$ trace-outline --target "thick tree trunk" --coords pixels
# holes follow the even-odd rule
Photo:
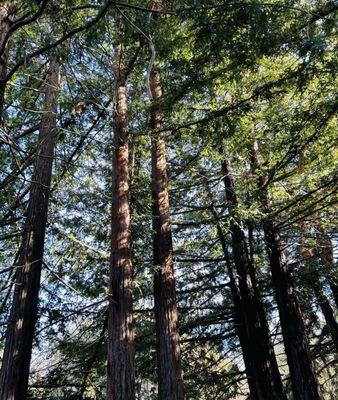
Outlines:
[[[265,220],[263,223],[264,234],[271,271],[273,285],[275,292],[282,330],[283,339],[289,367],[293,394],[295,399],[300,400],[318,400],[321,398],[319,388],[311,358],[308,341],[300,307],[294,291],[293,284],[289,273],[284,255],[281,249],[279,233],[272,220]],[[262,175],[258,173],[258,184],[261,191],[261,198],[263,206],[267,211],[269,207],[268,200],[268,195],[264,186],[264,179]],[[251,162],[254,170],[260,168],[260,165],[257,152],[254,145],[251,150]]]
[[[27,394],[28,380],[34,330],[37,318],[39,288],[45,236],[52,170],[56,131],[57,98],[59,85],[59,66],[54,60],[50,65],[46,81],[44,108],[44,112],[40,126],[38,146],[32,179],[27,217],[24,231],[22,249],[17,268],[14,295],[6,337],[4,356],[0,376],[0,400],[26,400]]]
[[[248,348],[252,362],[252,374],[256,389],[252,396],[257,396],[258,399],[285,399],[282,383],[269,333],[265,312],[260,293],[256,280],[254,267],[250,262],[244,232],[236,213],[237,204],[237,200],[231,175],[230,167],[226,159],[222,164],[222,170],[226,196],[231,218],[230,227],[234,262],[238,279],[238,284],[244,325],[249,344]]]
[[[169,212],[169,205],[168,182],[166,160],[166,146],[162,135],[155,132],[152,136],[152,187],[153,209],[153,229],[154,233],[153,246],[153,262],[156,269],[154,279],[154,293],[156,328],[156,345],[158,370],[159,400],[179,400],[184,399],[183,380],[181,368],[178,326],[178,315],[175,288],[173,257],[172,235]],[[160,85],[158,72],[152,71],[150,79],[153,101],[160,99],[162,94]],[[152,129],[162,128],[163,123],[163,114],[158,110],[152,110],[150,125]]]
[[[120,48],[117,52],[117,60],[118,70],[115,75],[117,80],[116,93],[116,112],[114,122],[114,131],[112,187],[111,248],[109,308],[108,331],[109,335],[108,342],[107,391],[107,400],[135,400],[135,376],[134,343],[132,304],[133,270],[131,252],[131,225],[129,195],[129,164],[126,83],[123,73],[123,66],[121,60]]]
[[[7,68],[8,52],[8,46],[6,46],[5,50],[1,56],[0,54],[0,128],[2,127],[4,122],[3,119],[4,105],[5,89],[6,85],[4,81],[6,77]],[[0,5],[0,50],[2,47],[7,33],[8,33],[10,26],[10,21],[9,19],[14,10],[14,6],[4,5]]]
[[[279,312],[284,342],[290,373],[292,388],[295,399],[304,400],[317,400],[321,398],[319,388],[311,358],[309,346],[301,311],[297,298],[295,294],[292,282],[280,245],[280,240],[278,232],[271,221],[265,221],[263,228],[271,270],[273,284],[276,295],[277,304]]]

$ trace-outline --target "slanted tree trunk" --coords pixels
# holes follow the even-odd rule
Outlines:
[[[124,72],[122,49],[120,45],[116,51],[115,70],[116,87],[115,91],[116,107],[114,122],[114,136],[112,166],[112,201],[111,234],[110,286],[109,296],[108,339],[107,391],[107,400],[135,400],[135,376],[134,341],[132,303],[133,269],[131,251],[131,225],[129,195],[129,165],[128,142],[127,102],[126,91],[126,79]]]
[[[233,302],[234,318],[236,326],[236,330],[239,340],[242,352],[250,394],[250,400],[255,400],[259,399],[256,388],[256,385],[254,379],[254,369],[252,357],[252,350],[250,346],[250,342],[245,327],[245,320],[242,308],[241,298],[237,284],[234,270],[228,250],[226,238],[222,228],[218,221],[219,220],[217,212],[213,204],[211,210],[216,223],[218,236],[222,249],[230,281],[230,286]]]
[[[314,287],[314,290],[318,304],[323,314],[328,328],[335,348],[336,353],[338,354],[338,325],[336,320],[331,306],[329,301],[326,296],[325,296],[321,287],[320,282],[317,283],[319,284]]]
[[[281,323],[283,339],[289,367],[293,393],[295,398],[301,400],[316,400],[320,399],[319,388],[311,358],[309,346],[301,311],[298,300],[294,291],[293,285],[284,255],[281,249],[279,233],[271,220],[266,220],[263,225],[264,234],[272,276],[272,280],[276,296],[277,304]]]
[[[332,292],[336,307],[338,310],[338,284],[335,284],[337,283],[331,281],[330,283],[329,281],[330,288]]]
[[[178,325],[178,315],[175,288],[172,236],[169,211],[168,179],[167,174],[165,141],[162,134],[154,132],[152,136],[152,188],[153,210],[153,229],[154,233],[153,246],[153,263],[155,268],[154,283],[154,294],[156,329],[156,345],[158,370],[159,400],[179,400],[184,399],[183,380],[181,368]],[[159,73],[153,70],[150,77],[151,89],[154,103],[161,98],[162,94],[159,79]],[[155,130],[163,127],[163,113],[159,110],[153,109],[150,118],[150,127]]]
[[[319,271],[323,267],[327,264],[329,264],[330,268],[333,263],[333,253],[330,239],[320,225],[315,227],[317,228],[316,240],[316,244],[307,244],[302,248],[302,252],[305,257],[304,263],[308,274],[310,278],[309,286],[314,292],[316,299],[325,319],[327,327],[331,336],[333,344],[334,344],[336,353],[338,354],[338,324],[335,317],[334,312],[328,299],[324,293]],[[304,230],[306,228],[306,223],[302,224]]]
[[[255,394],[258,399],[285,399],[282,383],[269,333],[265,312],[260,293],[256,280],[254,267],[250,262],[249,256],[241,221],[238,217],[236,209],[238,204],[231,173],[229,162],[225,159],[222,164],[222,170],[227,202],[231,219],[230,228],[234,262],[238,279],[238,286],[241,299],[241,306],[246,333],[249,343],[250,357],[252,361],[252,368],[253,380],[256,386]]]
[[[286,259],[281,248],[280,240],[280,236],[273,220],[269,219],[265,219],[263,223],[263,228],[272,277],[273,286],[275,291],[277,303],[281,324],[283,339],[289,367],[293,394],[295,399],[304,400],[318,400],[321,398],[318,384],[311,358],[308,340],[302,315],[298,300],[295,293],[291,277],[287,267]],[[262,204],[266,212],[269,209],[268,198],[264,183],[264,177],[258,173],[258,185],[260,189]],[[260,167],[257,151],[253,145],[251,152],[251,161],[254,171]]]
[[[6,46],[4,50],[2,55],[0,55],[0,128],[3,124],[4,101],[5,93],[5,89],[6,85],[4,81],[6,77],[7,70],[8,52],[8,46]],[[14,10],[13,6],[8,5],[0,5],[0,52],[4,44],[4,40],[9,30],[10,26],[10,21],[9,19]]]
[[[41,269],[44,250],[44,245],[52,171],[56,132],[57,100],[59,85],[59,67],[56,61],[51,61],[46,80],[44,106],[44,112],[40,126],[37,150],[30,192],[30,197],[23,237],[22,249],[17,266],[14,296],[6,336],[6,340],[3,361],[0,374],[0,400],[25,400],[27,396],[27,391],[34,330],[37,319],[38,303]]]

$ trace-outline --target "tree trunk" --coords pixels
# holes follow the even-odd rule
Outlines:
[[[6,77],[7,70],[8,52],[8,46],[6,46],[4,51],[2,55],[0,55],[0,127],[2,127],[4,122],[3,117],[4,109],[4,105],[5,89],[6,85],[4,81]],[[4,5],[0,6],[0,49],[2,48],[5,38],[8,32],[10,27],[10,23],[9,18],[14,10],[14,6]]]
[[[222,229],[218,221],[218,216],[215,207],[212,205],[212,211],[216,224],[218,236],[220,241],[225,261],[227,268],[230,281],[230,288],[232,296],[234,308],[234,317],[236,326],[236,330],[242,351],[243,358],[245,366],[247,379],[250,392],[250,400],[255,400],[259,399],[256,389],[256,386],[254,378],[254,369],[252,357],[252,350],[250,346],[250,342],[245,327],[245,320],[242,308],[241,298],[236,281],[235,274],[231,261],[227,246],[226,238]]]
[[[338,354],[338,325],[334,315],[334,313],[330,304],[330,303],[327,298],[324,294],[322,289],[320,286],[320,282],[318,282],[319,284],[314,289],[316,297],[318,304],[320,307],[325,319],[328,328],[334,345],[336,353]]]
[[[107,400],[135,400],[135,371],[132,302],[133,270],[131,252],[131,225],[129,195],[129,164],[126,84],[121,57],[121,47],[117,51],[117,60],[118,70],[116,74],[116,112],[114,122],[114,133],[112,181],[112,191],[111,244],[110,279],[108,334],[109,332],[108,345],[107,386]]]
[[[277,304],[279,312],[284,342],[290,373],[292,388],[295,399],[304,400],[320,400],[319,388],[311,358],[309,346],[301,311],[293,286],[289,272],[282,252],[280,246],[280,240],[278,232],[271,221],[265,221],[263,228],[271,270],[274,289],[276,294]]]
[[[57,100],[59,84],[59,65],[53,60],[50,65],[46,80],[44,111],[40,127],[38,145],[31,186],[29,203],[23,238],[22,249],[17,267],[14,294],[9,323],[6,334],[6,340],[2,367],[0,374],[0,400],[26,400],[27,394],[28,380],[34,330],[37,319],[39,289],[45,237],[52,170],[56,131]]]
[[[334,283],[335,282],[330,282],[329,285],[332,292],[336,307],[338,310],[338,284]]]
[[[319,237],[318,239],[320,247],[320,255],[322,263],[326,265],[332,266],[332,270],[334,270],[333,266],[335,262],[334,260],[332,244],[330,237],[324,230],[322,227],[319,227]],[[336,307],[338,310],[338,285],[337,278],[337,274],[329,281],[329,285],[332,292]]]
[[[263,228],[272,277],[272,281],[276,296],[282,330],[283,339],[289,367],[293,394],[295,399],[300,400],[318,400],[321,398],[319,388],[311,358],[308,341],[300,307],[293,286],[284,255],[281,249],[279,233],[272,220],[268,219],[263,222]],[[258,173],[258,184],[261,191],[261,198],[262,204],[266,211],[269,209],[268,199],[268,195],[264,186],[264,179],[262,175]],[[254,171],[260,167],[257,151],[253,145],[251,152],[251,161]]]
[[[254,267],[250,262],[244,232],[236,210],[238,204],[231,175],[229,163],[226,159],[222,164],[223,180],[231,219],[230,228],[234,262],[238,279],[238,286],[241,299],[241,306],[246,333],[249,343],[250,357],[252,361],[252,371],[253,377],[256,387],[256,395],[258,399],[285,399],[282,383],[269,333],[265,312],[260,293],[256,280]]]
[[[178,315],[175,288],[173,257],[172,235],[169,212],[169,205],[168,182],[166,160],[166,146],[162,135],[155,132],[152,136],[152,188],[153,210],[153,229],[154,233],[153,246],[153,262],[156,269],[154,279],[154,293],[156,328],[156,342],[159,388],[159,400],[179,400],[184,399],[183,380],[181,368],[178,326]],[[153,101],[160,99],[162,95],[158,72],[152,71],[150,79]],[[153,109],[151,114],[150,125],[153,130],[163,127],[163,116],[161,112]]]

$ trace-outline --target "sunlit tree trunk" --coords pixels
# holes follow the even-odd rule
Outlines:
[[[0,400],[25,400],[27,396],[27,391],[34,330],[37,319],[38,304],[41,270],[43,259],[45,237],[52,170],[56,133],[57,99],[59,88],[59,67],[57,61],[51,61],[47,75],[44,98],[44,111],[40,126],[38,143],[33,175],[32,176],[29,203],[23,237],[22,249],[16,271],[14,296],[6,336],[6,340],[3,361],[0,374]]]
[[[115,63],[115,73],[116,85],[115,94],[116,110],[114,118],[114,135],[112,165],[112,200],[111,233],[110,287],[109,295],[108,342],[107,391],[107,400],[135,400],[135,375],[134,342],[132,304],[133,269],[131,250],[131,225],[129,195],[129,167],[126,80],[124,73],[122,46],[117,47]]]
[[[175,288],[173,257],[172,232],[170,223],[168,183],[166,159],[166,145],[162,134],[155,131],[152,135],[152,188],[153,210],[153,229],[154,233],[153,246],[153,262],[155,270],[154,281],[154,293],[156,328],[156,345],[158,370],[159,400],[180,400],[184,398],[182,373],[181,368],[178,326],[178,315]],[[152,96],[156,107],[156,101],[162,97],[158,71],[152,71],[150,79]],[[159,108],[151,110],[150,127],[154,130],[163,128],[163,115]]]

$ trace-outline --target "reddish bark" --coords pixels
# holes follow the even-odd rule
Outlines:
[[[153,247],[153,262],[156,269],[154,279],[154,293],[156,328],[156,342],[159,388],[159,400],[180,400],[184,399],[183,380],[181,367],[178,326],[178,315],[175,288],[172,235],[170,217],[167,168],[166,161],[166,148],[165,141],[162,135],[155,132],[152,136],[152,188],[153,210],[153,228],[154,232]],[[162,95],[158,72],[152,71],[150,79],[153,101],[159,100]],[[152,129],[163,128],[163,114],[157,109],[153,109],[151,114],[150,125]]]
[[[131,225],[129,195],[129,162],[126,82],[123,72],[123,66],[121,60],[121,48],[119,47],[117,52],[116,91],[116,111],[114,121],[114,132],[112,186],[111,246],[110,277],[109,309],[108,328],[109,337],[108,341],[107,392],[107,400],[135,400],[135,376],[134,343],[132,304],[133,270],[131,250]]]

